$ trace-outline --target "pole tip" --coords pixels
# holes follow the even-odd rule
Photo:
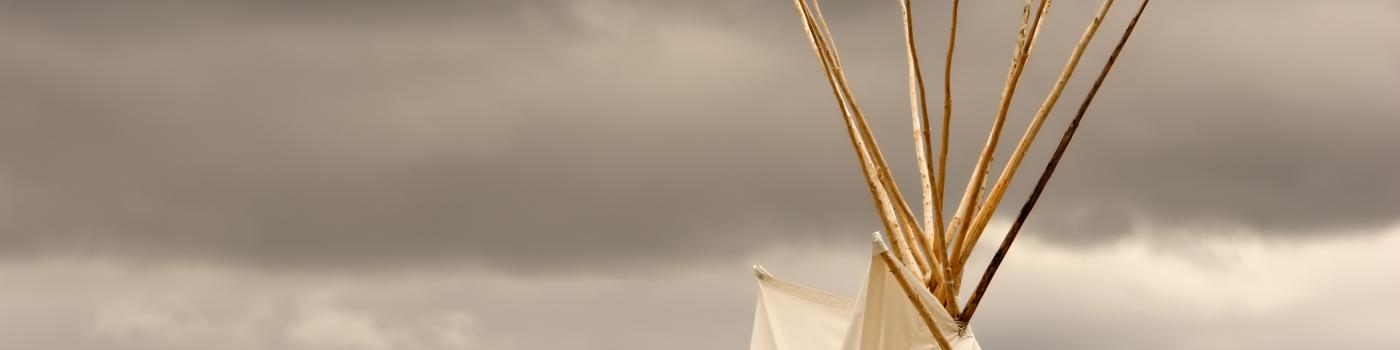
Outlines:
[[[758,279],[763,280],[771,279],[772,275],[764,268],[760,265],[755,265],[751,266],[755,275]]]

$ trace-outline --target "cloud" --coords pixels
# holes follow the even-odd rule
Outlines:
[[[1183,239],[1169,244],[1150,236],[1137,236],[1088,251],[1035,242],[1018,248],[998,275],[978,316],[982,323],[977,332],[988,347],[1012,348],[1040,346],[1067,348],[1215,349],[1240,348],[1298,348],[1334,347],[1379,348],[1395,338],[1377,326],[1390,323],[1400,306],[1379,300],[1400,288],[1394,280],[1357,278],[1376,275],[1400,265],[1387,251],[1400,243],[1395,227],[1382,234],[1316,242],[1277,241],[1239,236]],[[1191,249],[1163,249],[1180,243]],[[1290,331],[1305,326],[1311,331]]]
[[[876,226],[838,121],[787,3],[734,1],[705,6],[615,1],[503,4],[418,2],[388,10],[370,3],[305,4],[152,2],[151,11],[98,11],[79,6],[9,6],[0,35],[13,48],[0,55],[0,189],[5,218],[0,224],[0,253],[6,256],[91,255],[133,259],[213,260],[276,267],[379,268],[451,261],[530,271],[615,268],[639,262],[675,264],[721,257],[738,258],[761,247],[805,241],[857,241]],[[1031,227],[1056,242],[1109,244],[1132,232],[1237,232],[1279,238],[1371,231],[1394,223],[1400,196],[1387,181],[1400,175],[1394,137],[1400,51],[1383,33],[1394,32],[1399,14],[1384,1],[1333,6],[1272,2],[1219,4],[1207,12],[1187,3],[1156,3],[1092,111]],[[901,49],[893,2],[876,7],[833,2],[828,10],[857,89],[907,190],[915,187],[909,159]],[[968,4],[959,54],[950,186],[961,188],[989,118],[1013,36],[1017,4]],[[1012,144],[1090,14],[1086,4],[1064,4],[1053,11],[1002,143]],[[920,8],[927,52],[941,46],[942,9]],[[1048,125],[1039,145],[1050,145],[1085,83],[1079,79]],[[1037,173],[1047,151],[1040,147],[1019,175],[1026,182]],[[1112,40],[1100,39],[1083,67],[1096,66]],[[1005,208],[1018,206],[1027,185],[1008,194]],[[1125,10],[1118,9],[1105,34],[1122,27]]]
[[[316,274],[270,274],[259,271],[187,263],[133,264],[97,259],[54,259],[6,264],[0,274],[25,286],[6,290],[0,309],[6,311],[0,322],[8,327],[0,336],[8,345],[29,348],[99,349],[333,349],[514,349],[513,339],[485,332],[471,304],[457,301],[448,294],[473,296],[470,282],[434,283],[424,279],[382,273],[370,278]],[[431,278],[455,278],[450,272],[427,275]]]
[[[583,273],[554,276],[530,276],[483,269],[424,269],[412,272],[308,273],[186,263],[135,263],[96,259],[50,259],[0,265],[0,279],[12,282],[0,300],[0,337],[9,345],[27,348],[98,349],[442,349],[530,349],[568,347],[579,349],[697,349],[742,348],[748,340],[755,287],[747,263],[764,263],[776,276],[853,296],[869,259],[864,247],[817,244],[760,250],[731,264],[709,261],[662,269]],[[1385,276],[1400,264],[1393,252],[1400,247],[1400,229],[1385,233],[1316,242],[1272,241],[1237,236],[1162,242],[1152,236],[1135,236],[1088,250],[1031,239],[1024,241],[1007,261],[972,326],[988,348],[1171,349],[1275,348],[1310,349],[1319,347],[1380,348],[1397,340],[1389,328],[1400,308],[1394,297],[1400,285]],[[1189,244],[1189,250],[1161,248],[1170,244]],[[979,267],[986,258],[981,251],[973,263]]]

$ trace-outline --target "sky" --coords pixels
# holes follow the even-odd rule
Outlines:
[[[757,288],[749,266],[760,263],[779,277],[854,296],[868,261],[870,232],[880,229],[838,115],[791,2],[739,0],[695,2],[623,0],[431,1],[0,1],[0,195],[0,345],[20,349],[739,349],[747,346]],[[973,321],[984,348],[1110,349],[1384,349],[1400,340],[1400,255],[1400,138],[1400,6],[1392,0],[1155,1],[1146,13]],[[854,89],[908,198],[917,198],[898,2],[830,0],[822,2]],[[954,112],[947,184],[962,189],[989,127],[1014,44],[1020,1],[971,1],[962,3],[953,79]],[[1063,0],[1053,4],[1009,116],[1003,146],[1021,134],[1099,3]],[[1062,128],[1138,2],[1118,1],[1002,206],[1018,208]],[[937,57],[946,44],[949,1],[915,1],[915,26],[925,57]],[[971,264],[980,266],[1007,228],[1011,209],[995,217]],[[941,70],[929,65],[929,83],[941,82]]]

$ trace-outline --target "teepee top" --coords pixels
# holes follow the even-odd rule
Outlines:
[[[942,116],[938,152],[935,158],[924,79],[914,36],[910,0],[901,0],[909,77],[910,106],[916,155],[922,188],[922,215],[915,214],[899,189],[847,81],[833,38],[816,0],[794,0],[805,31],[832,92],[887,239],[877,237],[876,262],[885,266],[882,270],[891,272],[906,300],[924,322],[925,332],[942,350],[963,349],[970,347],[950,344],[944,331],[931,331],[953,327],[963,334],[997,269],[1048,182],[1088,108],[1130,36],[1149,0],[1142,0],[1077,111],[1011,227],[967,302],[961,305],[957,298],[970,254],[995,213],[1032,143],[1057,102],[1115,0],[1105,0],[1073,49],[1067,61],[996,180],[984,194],[991,159],[998,146],[1008,111],[1050,5],[1050,0],[1027,0],[1024,6],[1013,57],[987,139],[975,163],[958,206],[947,212],[943,206],[952,110],[951,83],[959,0],[951,1],[949,40],[944,63]],[[842,349],[875,349],[851,338],[859,319],[871,315],[856,313]],[[760,272],[760,281],[776,281],[765,271]],[[765,312],[762,294],[759,312],[774,318],[773,312]],[[758,341],[760,327],[756,318],[754,342]]]

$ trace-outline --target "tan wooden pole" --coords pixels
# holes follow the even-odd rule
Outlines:
[[[935,224],[939,232],[943,232],[942,241],[947,242],[951,240],[950,233],[941,228],[945,227],[943,212],[944,199],[950,131],[950,125],[952,113],[952,100],[951,77],[957,29],[959,0],[952,1],[950,30],[944,70],[944,103],[937,173],[935,184]],[[947,256],[947,250],[940,252]]]
[[[1085,50],[1092,40],[1115,0],[1104,0],[1098,11],[1082,35],[1056,81],[1035,115],[984,202],[977,211],[966,232],[967,239],[963,243],[961,254],[955,261],[959,265],[964,264],[998,206],[1020,165],[1042,126],[1057,103],[1065,87],[1072,76]]]
[[[922,246],[915,246],[903,238],[910,236],[918,237],[922,235],[888,170],[881,153],[870,132],[859,107],[846,82],[845,77],[828,30],[819,12],[814,13],[803,0],[795,0],[798,11],[802,15],[812,46],[823,66],[826,76],[845,118],[848,131],[867,176],[867,182],[876,203],[877,212],[890,235],[892,245],[897,245],[905,260],[913,263],[913,267],[917,270],[920,260],[914,255],[913,250],[922,250]]]
[[[1147,5],[1150,0],[1143,0],[1119,40],[1090,89],[1081,103],[1075,116],[1065,131],[1058,145],[1029,196],[982,276],[958,320],[969,323],[995,274],[1028,217],[1044,190],[1072,140],[1086,112],[1130,37]]]
[[[930,332],[935,341],[942,350],[952,350],[951,345],[943,334],[940,328],[934,320],[931,313],[924,301],[920,299],[915,288],[920,285],[913,281],[909,281],[901,271],[902,267],[891,255],[888,250],[881,250],[879,255],[884,262],[886,266],[892,273],[905,294]]]
[[[1031,46],[1048,9],[1049,1],[1040,0],[1033,26],[1030,19],[1031,9],[1031,0],[1027,0],[1024,8],[1017,46],[1007,78],[1005,82],[998,108],[988,139],[969,180],[963,197],[954,218],[950,220],[949,227],[955,237],[949,261],[952,269],[953,286],[952,291],[956,292],[960,282],[958,277],[962,269],[956,258],[961,255],[964,244],[966,227],[964,221],[969,219],[975,206],[992,156],[995,151],[1003,125],[1018,83],[1030,53]]]
[[[894,216],[888,214],[887,202],[882,198],[873,168],[873,162],[868,159],[868,155],[861,146],[860,139],[852,126],[853,122],[852,112],[847,100],[843,97],[834,73],[836,63],[834,58],[829,53],[821,30],[817,25],[810,12],[804,0],[794,0],[798,10],[804,22],[804,29],[807,34],[813,50],[822,66],[824,77],[827,79],[835,100],[847,127],[847,133],[859,160],[862,175],[865,177],[868,189],[872,197],[872,201],[885,231],[892,234],[897,231],[898,225]],[[890,245],[897,245],[893,238]]]
[[[843,94],[852,106],[853,118],[857,126],[857,133],[865,147],[869,159],[874,162],[878,183],[892,204],[904,231],[896,231],[906,243],[899,248],[905,259],[912,264],[921,275],[928,269],[921,264],[927,259],[920,259],[924,245],[915,243],[924,236],[919,228],[917,222],[896,184],[880,149],[845,80],[844,72],[841,67],[839,57],[836,53],[836,47],[824,18],[821,13],[819,3],[813,0],[814,18],[817,26],[825,37],[823,41],[829,45],[828,53],[835,63],[835,75]]]
[[[873,163],[873,171],[877,181],[876,187],[891,213],[898,224],[895,231],[891,231],[891,240],[898,241],[900,245],[898,249],[905,261],[911,264],[911,268],[916,272],[922,275],[926,270],[919,264],[925,260],[918,257],[923,247],[915,241],[922,236],[907,204],[902,197],[901,192],[895,184],[886,164],[882,152],[871,134],[859,107],[853,107],[853,118],[848,126],[855,129],[858,147],[866,154],[866,161]],[[845,80],[844,74],[838,65],[836,78],[843,93],[849,99],[851,106],[858,106],[853,97]]]
[[[936,190],[933,178],[933,163],[927,99],[924,80],[918,56],[914,33],[910,0],[900,1],[903,17],[909,75],[910,106],[914,131],[913,135],[916,151],[916,158],[922,186],[923,212],[923,223],[924,236],[920,238],[925,245],[925,254],[930,260],[924,265],[931,269],[946,266],[946,245],[943,240],[941,224],[934,221],[935,195]],[[932,280],[928,278],[924,282]]]
[[[951,77],[957,28],[959,0],[953,0],[952,3],[948,45],[945,58],[943,86],[944,92],[944,100],[940,144],[935,183],[934,188],[934,206],[935,220],[931,223],[942,245],[937,251],[939,255],[944,257],[942,261],[943,276],[951,276],[952,270],[947,258],[950,253],[948,248],[952,240],[951,231],[945,230],[944,205],[944,193],[946,189],[947,158],[950,139],[950,127],[952,111],[952,100]],[[956,305],[952,290],[953,282],[949,277],[942,279],[929,281],[928,288],[944,302],[950,313],[956,313]],[[925,226],[926,231],[929,225]]]

